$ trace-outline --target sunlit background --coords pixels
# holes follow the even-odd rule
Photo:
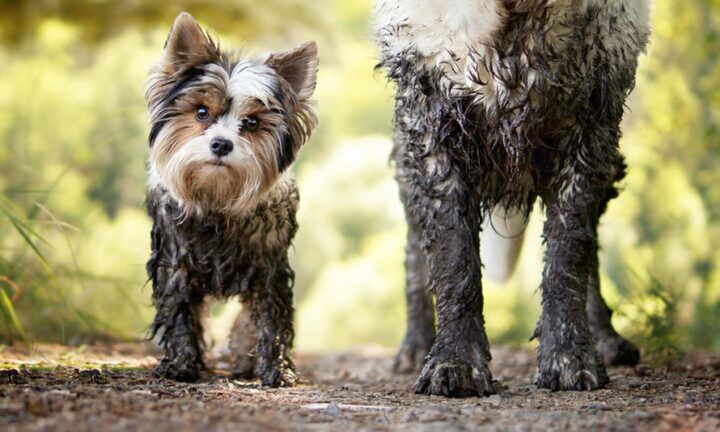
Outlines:
[[[398,345],[404,331],[403,260],[406,228],[388,158],[391,146],[392,88],[374,67],[378,59],[369,29],[370,0],[187,0],[183,1],[29,0],[0,0],[0,342],[49,341],[78,344],[101,340],[135,340],[143,338],[153,315],[144,266],[149,250],[150,223],[143,210],[148,123],[142,89],[146,73],[159,54],[174,16],[185,9],[217,33],[224,47],[242,46],[248,51],[285,49],[311,38],[318,41],[322,57],[317,95],[321,121],[316,134],[303,150],[295,168],[301,191],[300,229],[291,256],[296,273],[297,347],[302,351],[341,350],[360,344]],[[692,348],[720,348],[720,26],[720,0],[654,0],[652,45],[641,63],[636,90],[629,102],[622,144],[630,169],[621,197],[612,203],[601,227],[603,293],[616,312],[613,319],[622,332],[641,345],[646,354],[670,355]],[[530,224],[518,271],[506,286],[485,284],[487,326],[491,343],[526,344],[539,312],[539,285],[542,263],[541,216],[538,210]],[[213,306],[209,337],[217,347],[236,307]]]

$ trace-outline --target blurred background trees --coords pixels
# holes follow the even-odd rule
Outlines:
[[[125,1],[97,0],[0,0],[0,193],[0,341],[23,339],[78,343],[101,339],[137,339],[144,335],[153,314],[144,270],[150,224],[143,211],[147,123],[142,87],[148,68],[159,55],[173,17],[185,9],[219,34],[224,46],[244,46],[246,51],[287,48],[308,39],[318,39],[321,51],[319,85],[320,127],[295,166],[301,189],[300,228],[292,258],[297,272],[298,348],[308,350],[342,349],[358,343],[397,344],[404,330],[403,279],[404,219],[388,159],[391,143],[392,89],[374,68],[377,58],[369,29],[370,1],[245,0]],[[604,292],[617,311],[615,322],[650,353],[694,347],[720,348],[720,71],[720,1],[692,0],[692,7],[669,0],[656,0],[653,17],[654,38],[648,55],[642,59],[637,88],[630,101],[622,146],[631,168],[622,197],[612,203],[601,230]],[[525,343],[539,311],[537,289],[541,272],[540,215],[537,211],[528,229],[520,270],[506,286],[486,285],[488,329],[492,342]],[[232,308],[213,307],[215,338],[231,319]]]

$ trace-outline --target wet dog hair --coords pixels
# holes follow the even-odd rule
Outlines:
[[[610,323],[611,312],[599,292],[597,224],[609,201],[618,194],[618,185],[627,170],[619,149],[620,127],[626,99],[634,85],[638,58],[645,48],[649,35],[649,0],[466,0],[449,2],[438,0],[377,0],[375,10],[375,29],[381,53],[381,66],[396,85],[395,138],[392,156],[409,227],[406,265],[407,331],[395,364],[398,371],[421,370],[414,389],[418,393],[460,397],[495,393],[490,366],[491,353],[484,326],[480,250],[482,220],[494,214],[528,216],[536,199],[541,198],[547,217],[543,235],[546,243],[545,266],[541,288],[543,310],[533,336],[539,338],[537,385],[555,390],[590,390],[602,387],[609,381],[604,364],[636,364],[640,351],[617,333]]]
[[[152,283],[156,313],[150,336],[158,336],[165,353],[155,369],[156,375],[184,381],[195,381],[204,367],[200,313],[205,296],[239,297],[244,309],[233,330],[231,347],[244,347],[235,353],[234,372],[241,377],[257,376],[265,386],[288,386],[296,382],[291,353],[294,336],[292,294],[293,274],[287,254],[296,230],[297,188],[289,168],[318,123],[311,97],[315,87],[318,63],[316,43],[305,43],[292,50],[254,58],[223,51],[189,14],[183,13],[175,20],[161,58],[148,77],[146,96],[150,113],[148,188],[147,205],[152,222],[151,255],[146,267]]]

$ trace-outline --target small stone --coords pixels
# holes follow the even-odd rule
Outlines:
[[[501,396],[497,394],[495,394],[488,397],[486,398],[487,402],[495,406],[500,404],[501,402]]]
[[[418,416],[413,411],[409,411],[403,415],[402,420],[404,422],[413,422],[418,420]]]
[[[420,413],[419,417],[419,421],[425,423],[441,421],[447,419],[447,408],[440,406],[430,406],[432,407],[427,407],[424,411]]]
[[[651,374],[653,370],[652,367],[646,364],[640,364],[635,367],[635,371],[638,375],[643,376],[647,376]]]
[[[588,405],[588,409],[595,410],[609,410],[609,407],[607,403],[601,402],[592,402]]]
[[[342,411],[339,406],[335,403],[331,403],[323,410],[324,414],[334,417],[339,417],[342,413]]]

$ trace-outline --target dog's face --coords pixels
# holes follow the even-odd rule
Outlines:
[[[182,13],[175,21],[167,41],[162,59],[150,75],[146,94],[151,118],[150,147],[150,187],[163,186],[190,211],[241,212],[256,202],[294,160],[298,150],[309,137],[317,122],[310,99],[315,87],[318,62],[315,42],[307,43],[287,52],[272,54],[263,59],[235,59],[220,50],[189,14]]]

